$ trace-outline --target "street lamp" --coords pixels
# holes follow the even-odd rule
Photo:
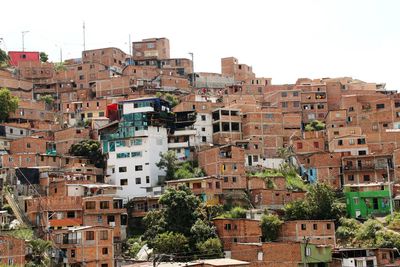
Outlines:
[[[23,52],[25,48],[24,45],[24,38],[26,33],[29,33],[29,31],[23,31],[21,32],[22,36],[22,50]]]
[[[194,56],[193,52],[189,52],[188,54],[191,55],[192,65],[192,91],[194,91],[195,85],[195,80],[194,65]]]

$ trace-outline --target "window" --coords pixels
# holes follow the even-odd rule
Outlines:
[[[201,115],[201,121],[206,121],[206,115]]]
[[[331,224],[329,222],[327,225],[327,230],[330,230],[331,228]]]
[[[148,176],[146,176],[146,183],[150,183],[150,177]]]
[[[132,152],[131,155],[133,157],[142,157],[142,152],[140,151],[136,151],[138,152]]]
[[[88,231],[84,234],[86,234],[86,240],[94,240],[94,231]]]
[[[135,178],[135,183],[137,184],[141,184],[141,178],[139,177],[137,178]]]
[[[31,148],[31,144],[29,143],[27,143],[27,148]]]
[[[303,148],[303,144],[300,142],[298,143],[297,144],[297,149],[302,149]]]
[[[232,178],[232,182],[235,183],[237,182],[237,177],[233,176]]]
[[[87,117],[90,118],[94,117],[93,116],[93,113],[87,113]]]
[[[349,109],[349,113],[350,112],[354,111],[354,107],[349,107],[348,111]]]
[[[265,118],[269,119],[273,119],[273,114],[271,113],[267,113],[266,115],[265,113]]]
[[[338,145],[341,146],[343,145],[343,140],[338,140]]]
[[[354,175],[348,175],[348,181],[354,181]]]
[[[358,155],[366,155],[367,154],[365,150],[359,150],[358,153]]]
[[[129,185],[128,184],[128,179],[121,179],[120,181],[120,185],[123,186]]]
[[[293,96],[296,97],[299,95],[299,92],[293,92]]]
[[[67,214],[67,218],[75,218],[75,211],[68,211]]]
[[[120,173],[127,172],[127,167],[119,167],[119,171]]]
[[[318,225],[317,224],[313,224],[313,230],[317,230],[318,229]]]
[[[86,210],[87,209],[95,209],[96,203],[93,201],[89,201],[85,203]]]
[[[231,224],[225,224],[224,229],[227,230],[231,230]]]
[[[109,201],[100,201],[100,209],[109,209]]]
[[[293,107],[297,107],[296,108],[300,107],[300,102],[298,101],[294,101],[293,103]]]
[[[306,230],[306,224],[301,224],[301,230]]]
[[[101,264],[101,267],[108,267],[108,264],[106,262],[105,264]]]
[[[100,240],[108,240],[108,231],[107,230],[104,230],[100,231]]]
[[[354,139],[349,139],[349,143],[350,145],[354,145],[355,143]]]
[[[135,171],[142,171],[143,170],[143,166],[141,165],[136,165],[135,167]]]
[[[370,181],[370,175],[363,175],[363,179],[365,183],[366,182]]]
[[[224,182],[228,182],[228,177],[224,177]]]
[[[105,113],[104,115],[104,112],[99,112],[99,117],[104,117]]]
[[[288,102],[282,102],[282,108],[287,108],[288,106]]]
[[[376,107],[376,109],[382,109],[386,106],[383,104],[377,104]]]
[[[108,253],[108,248],[106,247],[104,248],[102,248],[102,253],[103,255],[107,255]]]
[[[135,146],[142,145],[142,139],[138,138],[140,139],[135,139],[130,143]]]
[[[314,148],[319,148],[319,143],[318,142],[314,142]]]
[[[205,132],[207,130],[205,129],[207,128],[203,127],[202,126],[201,131]]]
[[[235,162],[233,165],[233,170],[237,170],[238,168],[237,169],[237,164]]]
[[[79,80],[84,80],[84,75],[79,75]]]
[[[281,97],[287,97],[287,92],[282,92],[281,95]]]
[[[76,253],[75,249],[71,249],[71,250],[70,254],[71,258],[75,258],[76,254]]]

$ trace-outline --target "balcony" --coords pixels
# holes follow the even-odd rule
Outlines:
[[[168,143],[168,149],[181,148],[185,148],[189,147],[189,142],[179,142],[177,143]]]

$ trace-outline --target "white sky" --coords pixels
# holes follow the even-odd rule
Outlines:
[[[63,59],[80,57],[83,48],[82,23],[86,21],[86,49],[114,46],[129,52],[128,35],[134,41],[152,37],[166,37],[170,40],[171,57],[190,57],[187,52],[193,52],[195,57],[195,71],[220,72],[220,58],[230,56],[238,58],[240,63],[251,65],[258,77],[272,77],[273,84],[294,83],[298,77],[320,78],[327,77],[349,76],[370,82],[387,82],[387,89],[400,90],[399,64],[400,60],[400,1],[392,0],[273,0],[187,0],[96,1],[74,0],[62,1],[4,0],[2,4],[0,36],[5,41],[0,44],[1,49],[14,50],[21,50],[22,42],[21,31],[29,30],[25,37],[25,47],[27,51],[46,51],[54,62],[59,60],[59,47],[63,48]]]

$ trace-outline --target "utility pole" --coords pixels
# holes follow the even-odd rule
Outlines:
[[[85,38],[86,40],[85,33],[85,23],[83,20],[83,49],[85,52],[86,48],[86,41]]]
[[[191,55],[192,65],[192,93],[194,92],[195,88],[195,80],[194,65],[194,56],[193,52],[190,52],[187,54]]]
[[[130,59],[129,63],[131,66],[132,56],[132,45],[131,40],[131,36],[129,33],[129,53]]]
[[[388,178],[389,192],[390,211],[392,218],[393,216],[393,208],[392,197],[392,193],[391,182],[390,175],[389,160],[387,160],[387,174]]]
[[[25,47],[24,42],[25,34],[30,32],[28,31],[23,31],[21,32],[22,36],[22,51],[25,51]]]

